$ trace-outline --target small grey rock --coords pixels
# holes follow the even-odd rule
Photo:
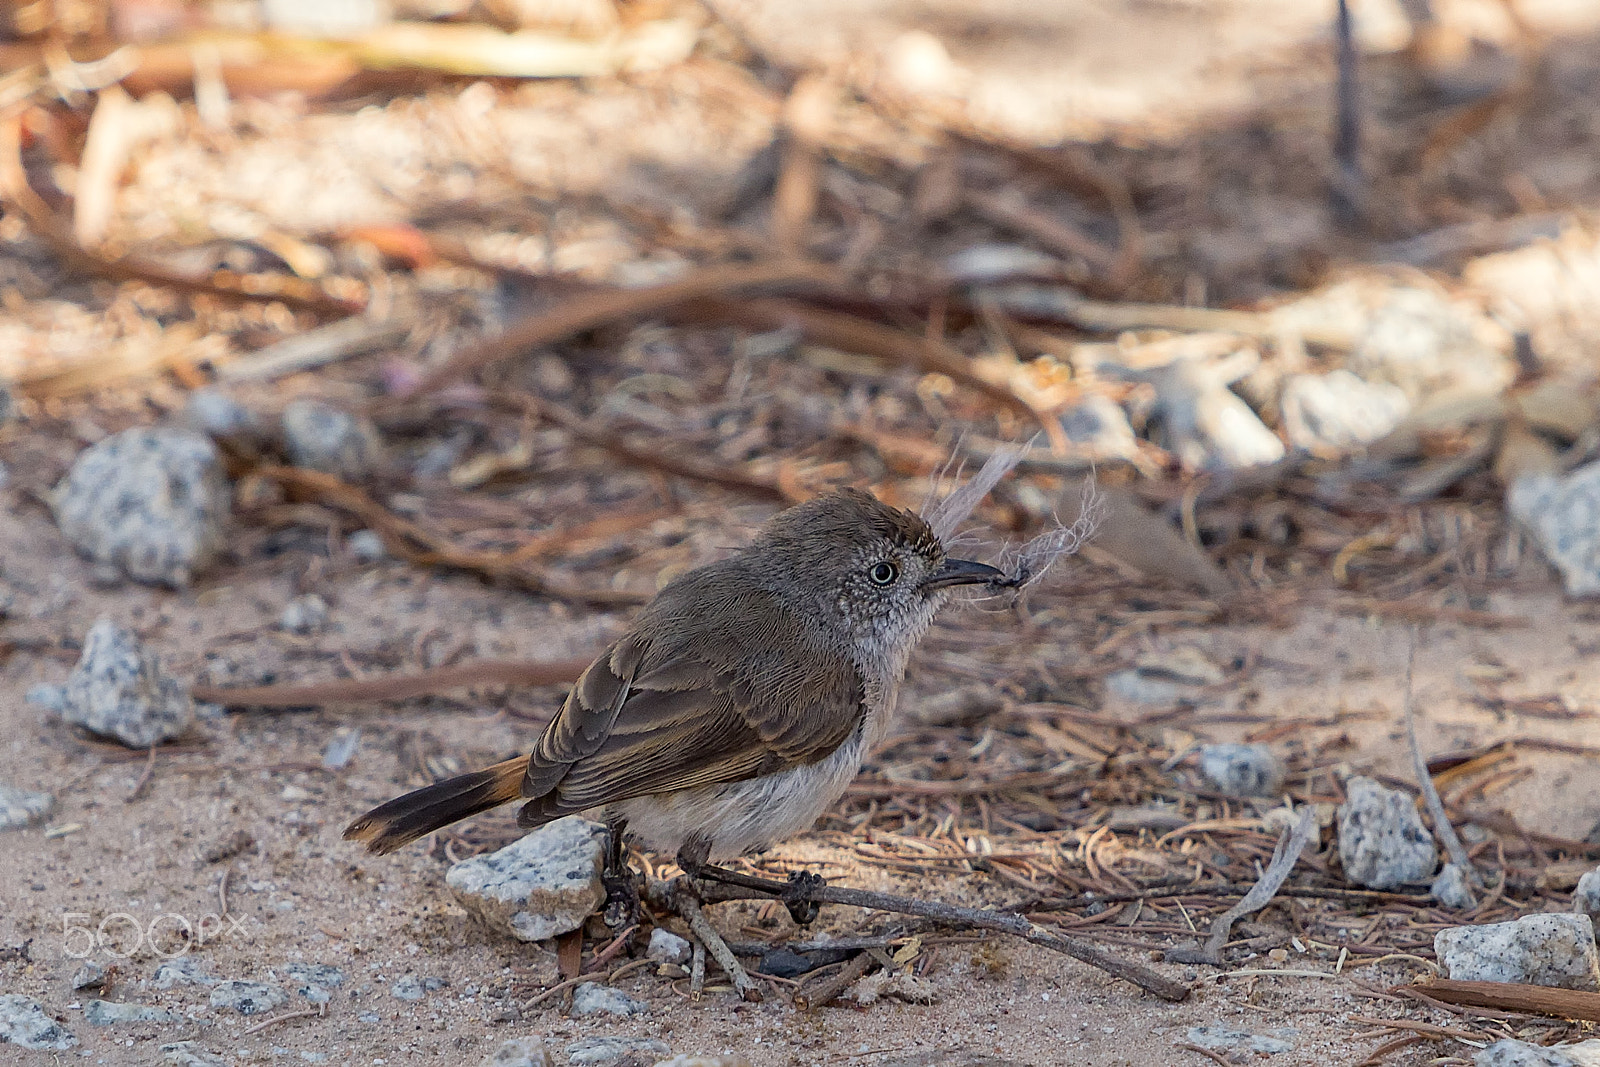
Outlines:
[[[1224,1049],[1248,1051],[1260,1054],[1275,1054],[1292,1051],[1295,1045],[1281,1037],[1268,1036],[1230,1028],[1220,1023],[1191,1027],[1187,1032],[1187,1042],[1208,1049],[1219,1050]]]
[[[1105,679],[1108,692],[1122,699],[1141,704],[1169,705],[1185,701],[1197,702],[1205,698],[1204,689],[1221,683],[1226,678],[1221,668],[1202,651],[1192,646],[1184,646],[1168,652],[1158,652],[1141,656],[1133,668],[1116,672]]]
[[[1537,473],[1520,476],[1507,490],[1507,507],[1514,518],[1529,531],[1547,560],[1560,572],[1567,592],[1574,597],[1590,596],[1600,593],[1600,463],[1590,463],[1564,476]]]
[[[376,563],[388,557],[387,549],[380,535],[369,529],[353,532],[346,540],[346,546],[352,556],[362,563]]]
[[[1284,766],[1267,744],[1211,744],[1202,747],[1200,753],[1200,769],[1203,776],[1214,789],[1229,796],[1270,796],[1277,792],[1284,775]]]
[[[194,1041],[181,1041],[161,1045],[160,1050],[163,1054],[162,1063],[171,1067],[227,1067],[227,1062],[219,1055],[197,1048]]]
[[[648,946],[647,954],[650,959],[662,964],[680,964],[689,960],[692,948],[689,941],[661,927],[656,927],[652,931]]]
[[[1062,429],[1069,441],[1094,454],[1095,458],[1128,458],[1137,452],[1137,440],[1128,418],[1122,407],[1108,397],[1094,392],[1061,414]]]
[[[107,972],[107,967],[93,961],[85,961],[74,975],[71,981],[71,988],[75,991],[85,989],[97,989],[103,985]]]
[[[210,998],[210,1006],[217,1008],[232,1009],[243,1015],[255,1015],[275,1009],[288,1002],[288,994],[279,986],[258,982],[233,980],[220,982],[213,988]]]
[[[45,683],[41,683],[30,687],[26,692],[24,699],[28,703],[50,712],[58,714],[64,710],[66,701],[64,686]]]
[[[525,941],[541,941],[579,928],[606,898],[601,878],[606,827],[574,816],[553,821],[498,851],[458,862],[447,871],[446,883],[463,905],[493,927]]]
[[[585,1038],[567,1045],[564,1050],[571,1065],[575,1067],[613,1063],[632,1053],[637,1053],[659,1059],[672,1056],[672,1049],[663,1042],[655,1039],[641,1039],[611,1036]]]
[[[265,429],[260,418],[224,391],[211,387],[196,390],[189,395],[181,418],[185,425],[214,439],[245,445],[258,445],[265,438]]]
[[[1301,449],[1342,452],[1362,447],[1380,439],[1395,428],[1410,410],[1410,402],[1401,388],[1388,383],[1369,383],[1347,370],[1336,370],[1325,375],[1293,375],[1286,381],[1280,399],[1285,431],[1291,444]]]
[[[1454,863],[1448,863],[1434,880],[1430,889],[1430,895],[1444,907],[1454,909],[1465,909],[1475,907],[1477,902],[1471,887],[1469,874],[1459,865]]]
[[[127,1003],[118,1003],[97,999],[89,1002],[84,1010],[84,1019],[92,1025],[99,1026],[133,1023],[159,1023],[166,1024],[184,1021],[183,1016],[155,1006]]]
[[[360,728],[343,727],[338,729],[323,752],[322,766],[328,770],[341,770],[348,765],[355,755],[361,739]]]
[[[1594,923],[1600,924],[1600,867],[1581,875],[1574,892],[1573,901],[1573,912],[1588,915]]]
[[[65,1050],[77,1044],[76,1038],[47,1014],[37,1000],[18,994],[0,994],[0,1044],[9,1043],[29,1050]]]
[[[108,437],[83,451],[49,500],[62,533],[76,550],[104,570],[114,571],[141,582],[186,588],[194,575],[210,564],[225,546],[231,494],[216,447],[208,438],[186,430],[136,428]]]
[[[1411,796],[1382,786],[1370,778],[1356,776],[1346,781],[1347,801],[1338,808],[1340,858],[1348,881],[1367,888],[1386,889],[1430,878],[1438,864],[1434,838],[1421,821]]]
[[[681,1054],[658,1062],[652,1067],[750,1067],[750,1062],[746,1057],[734,1055],[722,1055],[714,1056]]]
[[[280,617],[279,624],[282,629],[297,634],[309,634],[322,629],[326,626],[329,615],[329,608],[325,600],[317,594],[306,594],[294,598],[285,607]]]
[[[553,1062],[541,1039],[537,1037],[525,1037],[506,1040],[488,1057],[483,1061],[483,1067],[553,1067]]]
[[[1473,1058],[1474,1067],[1581,1067],[1581,1062],[1565,1054],[1560,1047],[1543,1047],[1509,1038],[1500,1040],[1476,1053]]]
[[[279,969],[292,984],[293,992],[314,1004],[325,1004],[331,999],[331,990],[343,984],[345,977],[342,971],[330,965],[304,962],[291,962]]]
[[[407,1001],[420,1001],[424,996],[424,987],[421,979],[414,975],[405,975],[395,981],[391,986],[390,992],[395,998]]]
[[[18,789],[0,784],[0,830],[15,829],[26,827],[46,818],[55,807],[55,797],[47,792],[35,792]]]
[[[1542,985],[1593,992],[1600,991],[1600,952],[1596,945],[1593,923],[1587,915],[1563,914],[1535,914],[1510,922],[1450,928],[1437,932],[1434,944],[1436,955],[1451,980],[1510,982]]]
[[[580,985],[574,990],[571,1003],[571,1014],[578,1017],[600,1014],[627,1016],[639,1014],[648,1011],[648,1006],[618,989],[595,982],[587,982]]]
[[[164,960],[158,967],[153,979],[156,989],[168,989],[176,985],[215,985],[219,982],[198,960],[188,957]]]
[[[368,422],[325,404],[312,401],[294,401],[282,413],[282,428],[287,450],[296,465],[335,475],[348,481],[359,481],[368,476],[381,462],[382,448],[376,429]]]
[[[69,677],[65,692],[64,721],[135,748],[146,748],[182,734],[195,721],[195,706],[184,685],[162,673],[155,655],[146,650],[134,634],[103,618],[89,630],[80,660]]]

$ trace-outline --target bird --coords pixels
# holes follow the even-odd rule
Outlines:
[[[887,505],[863,489],[847,488],[790,507],[771,518],[746,549],[675,577],[643,608],[629,629],[586,668],[530,753],[420,788],[376,807],[351,823],[344,835],[383,855],[464,818],[520,799],[519,826],[529,830],[570,814],[601,813],[612,834],[607,876],[616,876],[625,833],[658,853],[671,854],[691,876],[715,862],[755,852],[808,829],[840,797],[889,728],[909,657],[952,591],[962,586],[1005,587],[1007,574],[985,563],[950,557],[929,524],[916,513]]]

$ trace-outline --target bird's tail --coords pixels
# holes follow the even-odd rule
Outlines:
[[[370,851],[379,854],[390,853],[436,830],[470,816],[520,798],[529,757],[523,756],[477,771],[453,777],[416,790],[382,804],[353,821],[343,834],[346,839],[364,841]]]

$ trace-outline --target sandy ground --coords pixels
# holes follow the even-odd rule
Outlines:
[[[0,730],[11,784],[56,793],[59,806],[47,825],[6,835],[11,874],[0,882],[0,947],[28,943],[28,961],[0,962],[5,990],[35,996],[74,1031],[82,1045],[61,1059],[113,1064],[159,1062],[158,1044],[190,1039],[234,1062],[473,1063],[507,1037],[541,1034],[556,1049],[597,1034],[658,1037],[678,1052],[739,1052],[755,1063],[1140,1064],[1181,1061],[1190,1026],[1221,1025],[1289,1039],[1294,1048],[1273,1060],[1284,1064],[1353,1057],[1362,1046],[1345,1016],[1377,1010],[1347,981],[1289,978],[1204,985],[1183,1005],[1157,1001],[1042,949],[1001,942],[938,949],[929,974],[939,999],[931,1006],[885,1002],[802,1015],[780,1001],[739,1004],[730,992],[692,1004],[665,980],[644,973],[620,982],[651,1005],[635,1019],[565,1019],[550,1005],[525,1014],[516,1005],[554,975],[554,957],[485,931],[450,898],[442,858],[419,847],[371,859],[339,838],[352,815],[414,782],[416,750],[455,757],[463,766],[527,748],[537,727],[506,717],[495,699],[418,701],[400,709],[238,714],[206,720],[186,753],[159,756],[144,791],[129,802],[145,768],[143,756],[85,742],[22,700],[30,684],[61,681],[95,617],[109,616],[144,633],[177,676],[316,677],[336,673],[339,659],[387,669],[415,664],[413,649],[444,639],[470,656],[580,651],[621,624],[621,616],[575,621],[527,598],[464,579],[421,577],[400,564],[333,563],[320,577],[333,608],[330,630],[308,639],[275,627],[305,560],[285,558],[185,594],[92,588],[45,518],[13,496],[0,525],[4,588],[14,598],[6,633],[14,648],[0,669]],[[1538,581],[1533,591],[1496,595],[1492,608],[1532,625],[1498,632],[1445,625],[1433,628],[1418,658],[1418,685],[1429,751],[1456,751],[1509,736],[1592,739],[1592,721],[1560,724],[1487,713],[1471,699],[1483,667],[1502,666],[1503,695],[1561,695],[1583,708],[1600,701],[1583,663],[1600,648],[1600,620]],[[237,920],[190,954],[218,979],[283,980],[283,966],[298,961],[332,964],[348,977],[322,1017],[292,1020],[258,1033],[260,1019],[211,1008],[200,985],[155,990],[156,953],[132,944],[127,919],[109,919],[108,945],[94,955],[135,949],[118,965],[112,999],[160,1005],[191,1020],[165,1025],[89,1026],[78,1012],[91,993],[72,993],[82,936],[63,933],[125,914],[149,929],[219,913],[218,885],[227,872],[228,911]],[[1149,649],[1194,642],[1219,659],[1255,652],[1268,664],[1250,683],[1252,711],[1283,717],[1367,709],[1397,711],[1405,629],[1307,608],[1286,628],[1231,628],[1166,635]],[[1538,774],[1494,798],[1529,828],[1582,838],[1600,820],[1600,780],[1577,758],[1526,754]],[[1008,892],[981,876],[908,882],[804,838],[776,850],[775,858],[824,864],[836,881],[954,899],[1005,902]],[[1339,728],[1351,734],[1351,766],[1405,775],[1394,715]],[[341,772],[323,771],[320,757],[339,731],[360,728],[356,758]],[[1006,616],[958,615],[967,636],[1008,640]],[[394,998],[391,986],[406,975],[448,983],[414,1004]],[[243,830],[252,842],[235,856],[210,864],[196,857]],[[1408,972],[1385,965],[1361,972],[1365,980],[1400,979]],[[913,666],[908,701],[926,695],[928,679]],[[1200,736],[1227,739],[1227,725],[1197,727]],[[860,920],[832,914],[835,931]],[[161,934],[160,951],[178,951],[178,943]]]

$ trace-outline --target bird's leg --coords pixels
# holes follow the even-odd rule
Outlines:
[[[696,835],[690,835],[676,851],[675,861],[697,893],[699,892],[699,881],[702,877],[721,869],[710,866],[707,862],[710,854],[711,843],[709,839]]]
[[[612,929],[621,929],[637,922],[640,910],[640,901],[633,873],[628,866],[624,841],[626,820],[616,816],[606,821],[608,838],[605,864],[602,876],[602,883],[607,893],[603,917],[607,926]]]

